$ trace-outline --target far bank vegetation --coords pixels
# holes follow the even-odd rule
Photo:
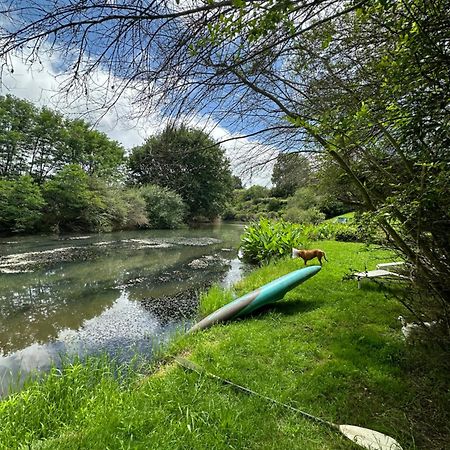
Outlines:
[[[73,232],[87,231],[98,232],[142,228],[178,228],[192,221],[213,219],[221,213],[231,193],[233,180],[223,149],[202,132],[184,127],[168,127],[139,147],[134,148],[128,156],[121,145],[82,120],[69,120],[60,113],[45,107],[38,108],[31,103],[8,95],[0,98],[0,233]]]

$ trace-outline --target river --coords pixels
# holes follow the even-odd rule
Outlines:
[[[198,293],[213,283],[229,286],[241,277],[243,266],[236,256],[243,225],[226,223],[193,229],[133,231],[87,235],[9,237],[0,239],[0,396],[5,394],[13,382],[18,383],[31,372],[47,371],[52,364],[58,364],[62,357],[82,356],[98,353],[107,353],[126,360],[136,353],[150,355],[152,347],[166,341],[173,333],[191,324],[196,314]]]

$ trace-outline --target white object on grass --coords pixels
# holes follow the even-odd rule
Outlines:
[[[402,279],[409,280],[409,278],[403,275],[390,271],[379,269],[376,270],[367,271],[363,272],[355,273],[352,276],[358,280],[358,288],[362,287],[361,286],[361,280],[365,278],[369,279],[382,278],[393,278],[393,279],[397,278]]]
[[[386,270],[395,271],[395,269],[400,269],[404,268],[405,264],[405,262],[391,262],[389,263],[380,263],[376,265],[377,270],[378,269],[382,269]]]
[[[424,331],[424,327],[431,328],[437,324],[437,321],[427,322],[423,322],[423,327],[421,324],[413,322],[408,323],[403,316],[400,315],[397,319],[401,321],[402,325],[401,331],[405,339],[411,341],[419,335],[421,331]]]
[[[338,425],[338,429],[349,439],[361,447],[372,450],[402,450],[402,448],[397,441],[392,438],[391,437],[376,431],[369,429],[351,425]]]

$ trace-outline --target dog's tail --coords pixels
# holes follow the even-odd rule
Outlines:
[[[328,263],[328,260],[326,256],[326,254],[324,251],[324,258]]]
[[[292,248],[292,258],[296,258],[299,257],[299,253],[301,251],[295,248]]]

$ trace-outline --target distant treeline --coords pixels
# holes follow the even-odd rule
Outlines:
[[[300,153],[280,153],[275,162],[271,180],[273,188],[255,185],[245,189],[241,186],[234,190],[232,199],[223,215],[227,219],[232,220],[253,221],[262,217],[269,218],[282,218],[288,221],[305,224],[318,224],[324,220],[349,211],[355,207],[351,200],[348,186],[332,173],[335,168],[326,160],[316,158],[313,165],[310,159]]]
[[[58,112],[45,107],[39,108],[27,101],[10,96],[0,97],[0,233],[66,232],[73,231],[107,231],[141,228],[176,228],[193,221],[208,220],[221,216],[225,219],[248,221],[263,217],[282,217],[292,222],[315,223],[349,210],[344,198],[348,190],[334,182],[330,184],[329,168],[326,163],[314,168],[306,157],[298,153],[279,154],[275,164],[272,177],[273,188],[258,186],[244,188],[240,179],[231,174],[229,162],[224,155],[224,150],[201,131],[182,126],[168,127],[162,132],[148,139],[143,145],[133,148],[128,156],[121,145],[83,120],[70,120]]]

